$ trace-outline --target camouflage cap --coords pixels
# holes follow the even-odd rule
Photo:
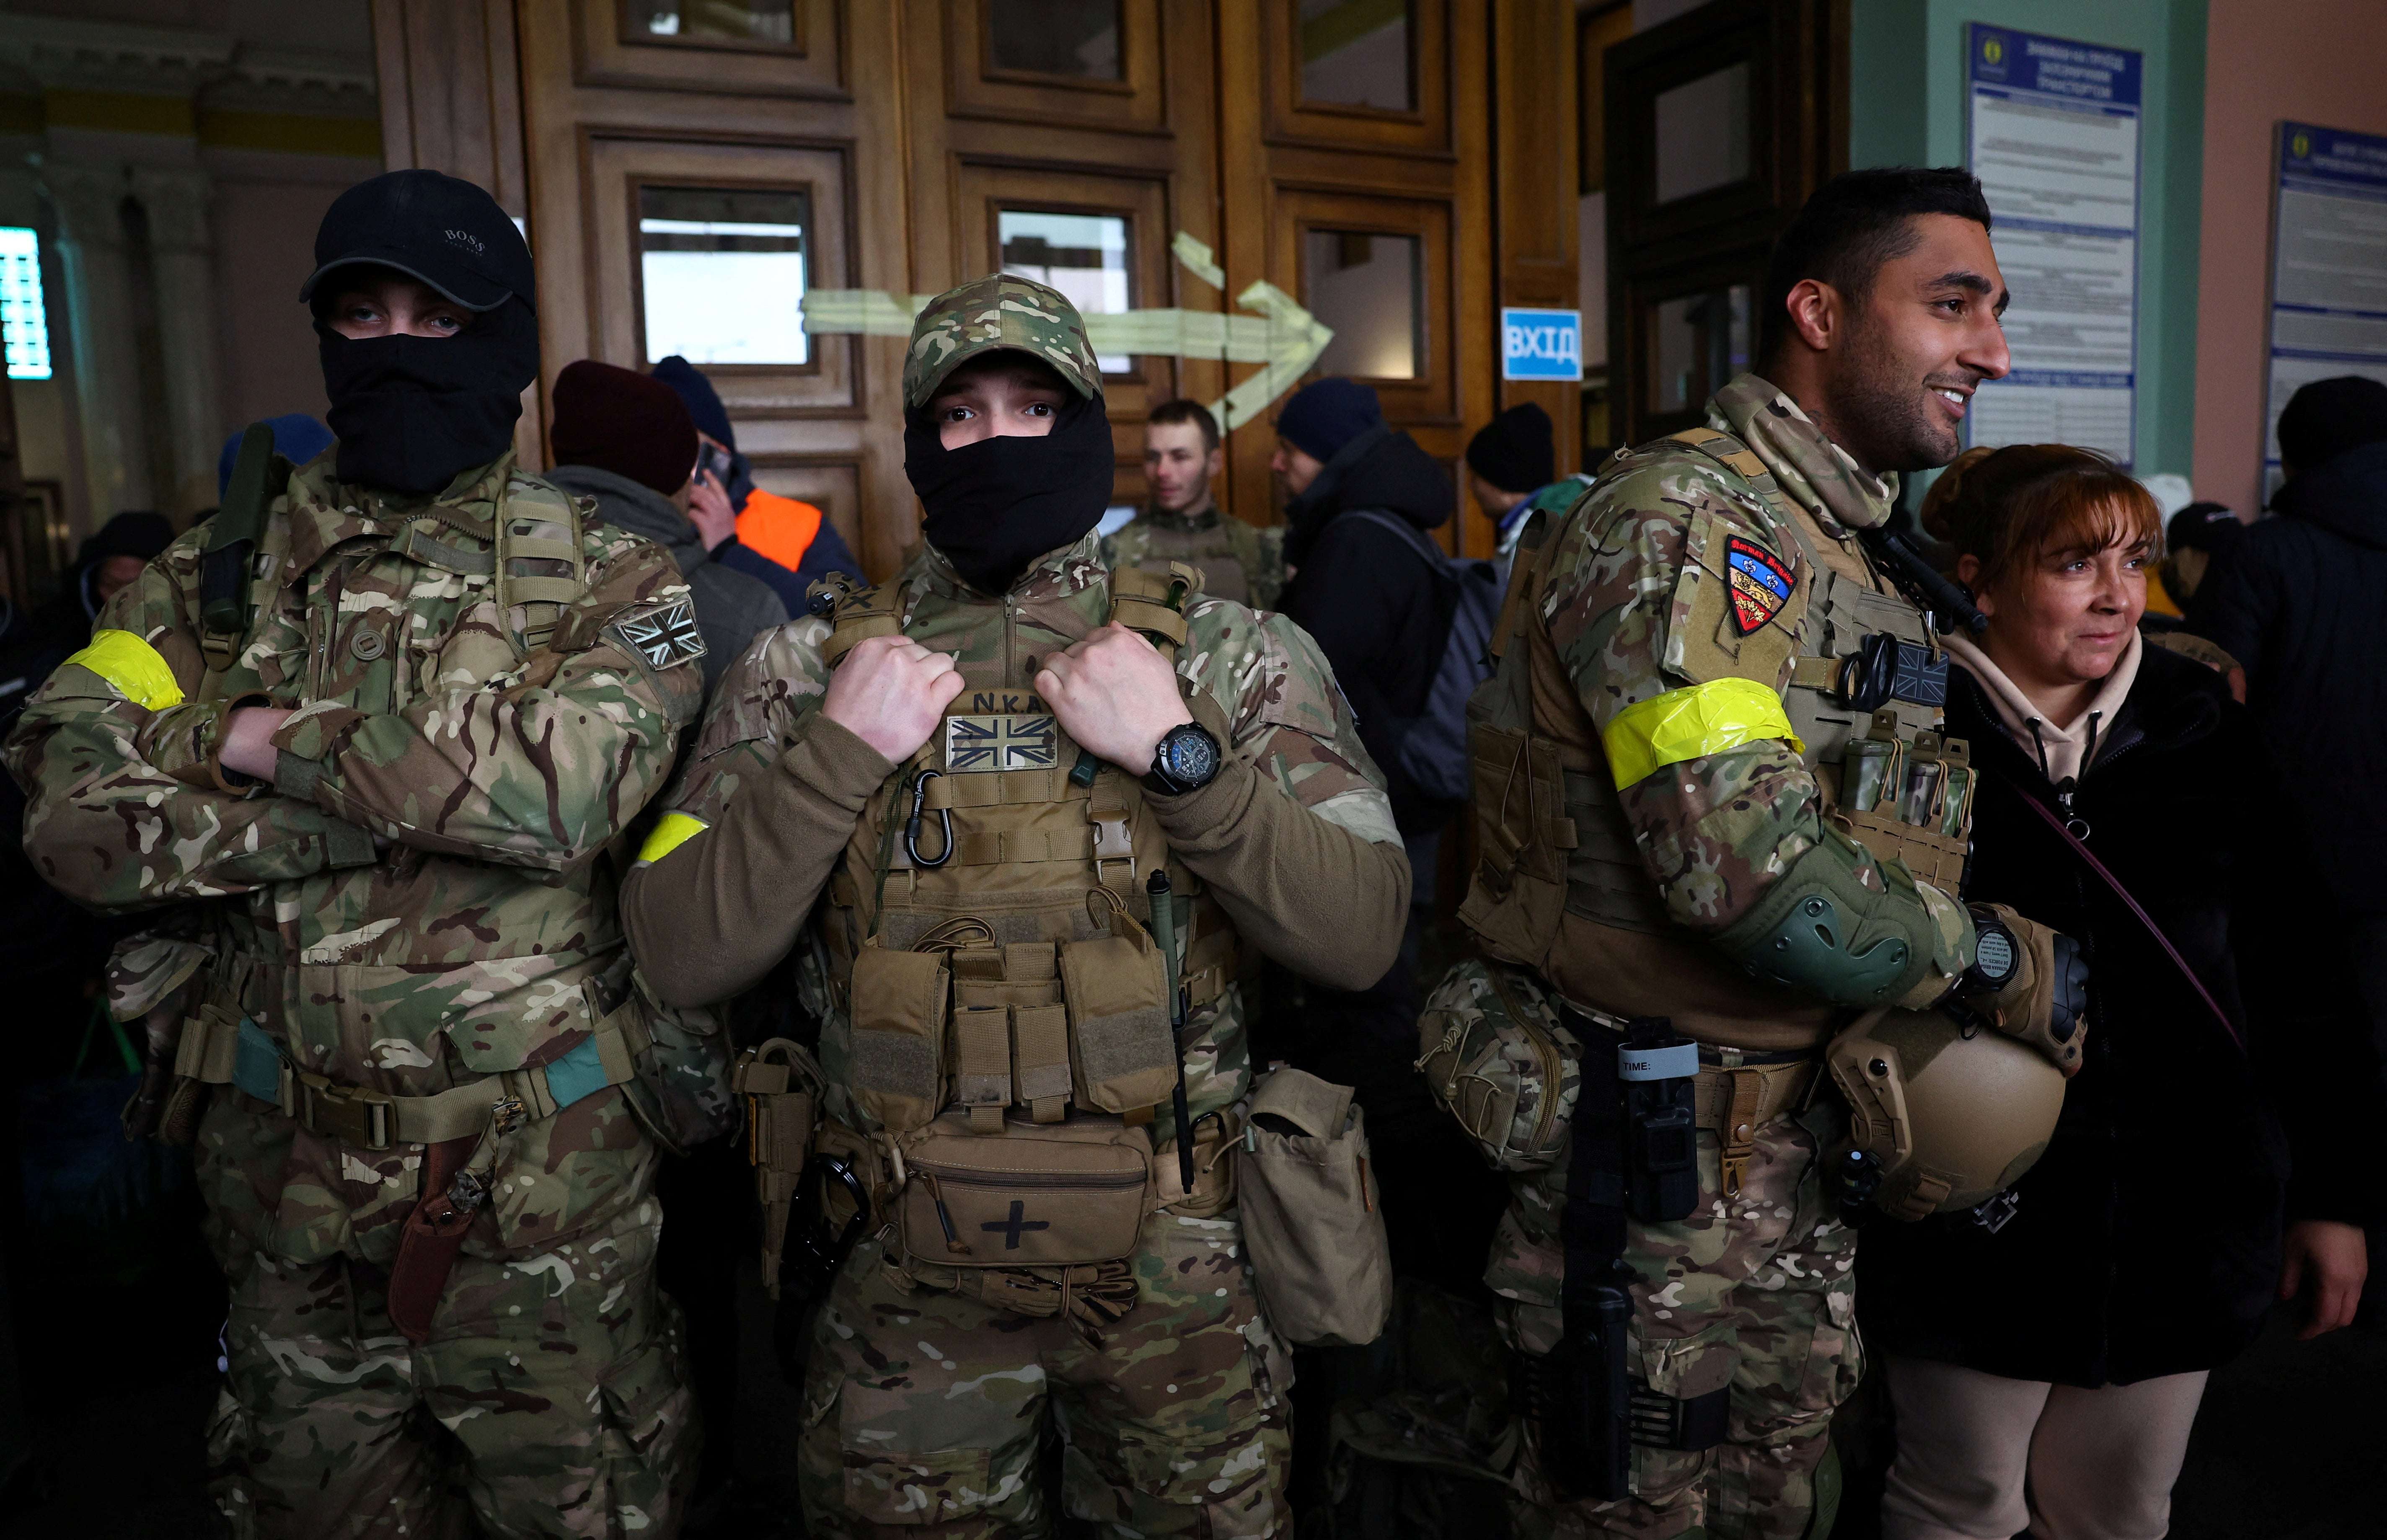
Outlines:
[[[907,349],[903,382],[906,410],[922,408],[956,365],[979,353],[1005,347],[1028,352],[1049,365],[1083,396],[1092,398],[1102,395],[1100,368],[1087,338],[1080,314],[1069,300],[1052,288],[1015,275],[996,272],[950,290],[933,298],[915,321]]]

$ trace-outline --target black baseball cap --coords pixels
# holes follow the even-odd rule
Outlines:
[[[514,297],[535,310],[535,279],[530,255],[520,231],[486,191],[471,183],[425,169],[387,172],[349,188],[334,201],[319,227],[314,251],[317,266],[299,290],[301,303],[309,302],[328,272],[345,266],[370,265],[390,268],[428,285],[451,301],[477,312],[493,309]]]

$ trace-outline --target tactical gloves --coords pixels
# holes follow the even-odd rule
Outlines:
[[[2069,1078],[2082,1067],[2088,968],[2077,942],[2001,904],[1969,904],[1976,927],[1975,964],[1963,974],[1942,1005],[1953,1016],[1991,1027],[2037,1049]]]

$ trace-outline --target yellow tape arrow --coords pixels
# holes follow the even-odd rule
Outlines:
[[[1240,308],[1258,313],[1244,315],[1169,308],[1084,316],[1089,342],[1099,355],[1131,354],[1263,363],[1265,367],[1209,406],[1226,432],[1256,419],[1307,371],[1335,335],[1290,296],[1264,280],[1252,284],[1235,297]],[[909,335],[914,320],[933,296],[895,297],[884,291],[813,290],[801,301],[806,330],[813,335]],[[1171,249],[1192,274],[1218,287],[1225,279],[1209,247],[1180,231]]]

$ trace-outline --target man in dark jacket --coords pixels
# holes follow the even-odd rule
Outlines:
[[[692,473],[697,455],[697,433],[679,397],[664,385],[636,372],[584,359],[566,367],[556,381],[550,440],[558,462],[547,478],[568,492],[597,499],[600,520],[653,541],[670,551],[688,583],[706,651],[701,661],[707,692],[757,633],[784,625],[789,614],[769,584],[714,561],[712,552],[729,538],[727,496],[712,479]]]
[[[2271,517],[2249,529],[2200,587],[2187,615],[2187,629],[2213,640],[2244,665],[2249,703],[2284,763],[2289,802],[2303,812],[2331,860],[2324,865],[2341,909],[2351,917],[2357,971],[2381,1051],[2387,1054],[2387,895],[2375,877],[2387,864],[2387,808],[2377,793],[2379,767],[2387,762],[2387,676],[2377,667],[2380,595],[2387,590],[2387,383],[2346,375],[2304,385],[2282,411],[2277,431],[2287,480],[2271,500]]]
[[[861,565],[821,508],[756,486],[747,457],[738,449],[733,424],[710,380],[683,356],[673,355],[653,365],[652,377],[673,388],[687,407],[704,448],[728,458],[726,490],[736,522],[733,536],[714,552],[716,562],[771,583],[791,616],[805,612],[809,585],[833,571],[861,576]]]
[[[1372,388],[1332,377],[1314,383],[1289,398],[1276,420],[1279,445],[1270,467],[1287,496],[1285,561],[1290,574],[1278,607],[1316,638],[1352,706],[1362,742],[1383,772],[1414,876],[1408,925],[1396,964],[1372,988],[1348,994],[1311,988],[1286,1016],[1300,1023],[1302,1041],[1284,1043],[1286,1055],[1315,1074],[1355,1087],[1370,1120],[1396,1269],[1471,1293],[1502,1195],[1479,1161],[1456,1142],[1456,1126],[1435,1113],[1413,1067],[1422,996],[1418,960],[1435,912],[1435,846],[1456,806],[1423,796],[1397,766],[1390,723],[1421,712],[1445,645],[1458,590],[1410,538],[1362,513],[1398,519],[1418,531],[1435,531],[1452,518],[1457,499],[1447,471],[1408,437],[1386,425]],[[1270,1012],[1295,1004],[1271,996]]]

